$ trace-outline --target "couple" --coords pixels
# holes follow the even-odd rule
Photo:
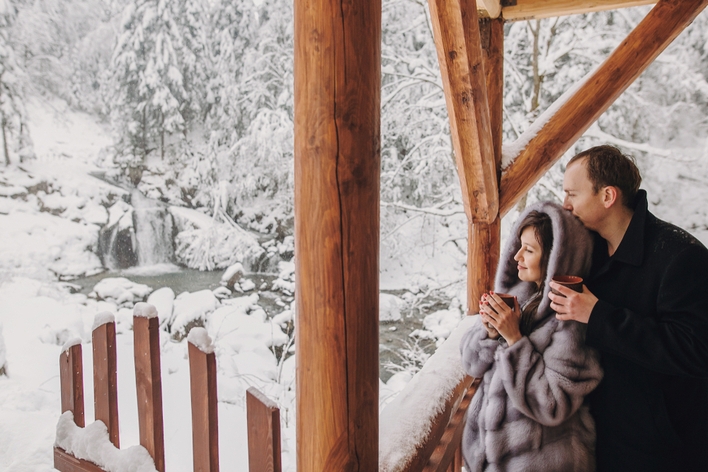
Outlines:
[[[468,471],[708,471],[708,250],[688,233],[648,213],[646,191],[638,190],[641,178],[635,163],[612,146],[597,146],[574,156],[565,170],[563,207],[549,202],[533,205],[520,216],[502,255],[495,282],[496,290],[516,295],[518,302],[512,310],[493,292],[481,298],[480,313],[482,321],[465,334],[461,344],[463,365],[470,375],[483,379],[468,411],[462,447]],[[581,294],[550,281],[554,275],[580,275],[586,280]]]

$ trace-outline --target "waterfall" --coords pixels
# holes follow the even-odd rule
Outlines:
[[[146,197],[136,190],[131,193],[131,203],[134,209],[133,213],[136,243],[137,262],[138,266],[145,266],[172,262],[174,254],[173,239],[173,223],[172,216],[165,205],[158,201]]]

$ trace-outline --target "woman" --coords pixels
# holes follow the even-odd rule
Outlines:
[[[520,217],[513,230],[501,259],[495,282],[496,291],[514,294],[518,298],[512,310],[493,291],[480,300],[481,323],[476,324],[464,335],[461,345],[463,365],[470,376],[483,379],[469,409],[463,440],[463,451],[468,471],[594,471],[594,424],[583,402],[584,397],[596,387],[602,376],[597,353],[584,345],[584,324],[557,320],[550,308],[549,283],[553,275],[587,275],[591,262],[592,238],[580,222],[556,203],[542,202],[529,207]]]

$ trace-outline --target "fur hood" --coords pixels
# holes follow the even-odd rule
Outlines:
[[[548,295],[550,288],[549,282],[554,275],[575,275],[585,278],[589,272],[592,260],[593,238],[588,231],[576,217],[556,203],[552,202],[537,202],[524,210],[518,217],[508,238],[504,250],[501,255],[495,281],[495,290],[501,293],[507,293],[516,295],[521,305],[531,297],[536,291],[533,283],[521,281],[518,277],[517,264],[513,257],[522,246],[517,236],[521,223],[530,212],[535,210],[549,215],[552,221],[553,243],[543,288],[543,296],[536,315],[531,321],[533,325],[551,315],[550,302]]]

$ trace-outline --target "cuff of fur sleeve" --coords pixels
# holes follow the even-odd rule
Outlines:
[[[517,342],[510,346],[508,346],[501,350],[501,359],[512,366],[516,365],[517,362],[520,357],[524,356],[529,357],[525,353],[528,349],[533,350],[533,346],[530,340],[527,336],[522,336]]]
[[[603,332],[607,325],[610,314],[615,310],[614,306],[602,300],[598,300],[594,306],[587,324],[586,337],[586,344],[597,349],[601,349],[603,338]]]

